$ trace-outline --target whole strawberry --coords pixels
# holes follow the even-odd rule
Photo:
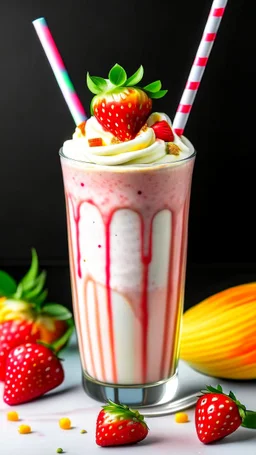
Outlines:
[[[231,391],[228,395],[224,394],[220,385],[216,388],[209,386],[206,387],[206,391],[203,391],[203,395],[197,401],[195,413],[195,421],[197,434],[200,441],[206,444],[222,439],[237,430],[237,429],[243,422],[246,417],[246,407],[240,403]]]
[[[50,348],[40,344],[32,343],[26,343],[10,351],[6,363],[6,375],[3,398],[4,402],[10,405],[16,405],[27,402],[39,397],[60,385],[64,379],[64,372],[60,361]]]
[[[107,405],[104,405],[98,416],[96,426],[96,443],[100,446],[116,446],[136,443],[146,438],[148,432],[148,428],[144,420],[144,416],[139,413],[138,411],[130,409],[127,405],[117,404],[109,400]]]
[[[23,321],[6,321],[0,324],[0,381],[4,381],[6,372],[6,361],[10,351],[14,348],[22,344],[29,342],[35,343],[40,337],[40,332],[34,325],[32,321]]]
[[[98,121],[106,130],[110,132],[120,141],[132,140],[144,125],[152,109],[152,99],[164,97],[168,90],[161,90],[161,82],[158,80],[142,88],[136,87],[143,77],[144,71],[142,65],[129,79],[123,67],[117,64],[109,72],[108,79],[87,75],[87,84],[90,91],[96,95],[93,99],[91,105],[92,114],[96,117]]]

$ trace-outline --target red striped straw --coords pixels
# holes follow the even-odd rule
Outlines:
[[[225,9],[228,0],[214,0],[210,12],[197,53],[190,72],[184,91],[173,122],[173,128],[177,135],[182,135],[194,102],[205,68],[219,28]]]

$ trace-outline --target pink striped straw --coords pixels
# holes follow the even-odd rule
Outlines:
[[[73,85],[70,79],[61,56],[58,50],[50,31],[45,19],[44,17],[36,19],[32,22],[34,26],[40,41],[50,64],[58,84],[61,90],[76,125],[78,125],[84,121],[87,117],[84,109],[76,93]]]
[[[194,102],[205,68],[219,28],[225,9],[228,0],[214,0],[210,12],[196,56],[191,69],[184,91],[173,122],[173,129],[178,135],[182,135]]]

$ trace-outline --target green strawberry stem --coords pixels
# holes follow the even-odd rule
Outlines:
[[[216,388],[211,386],[206,386],[206,390],[202,390],[201,393],[203,394],[212,393],[216,393],[224,395],[232,399],[236,405],[237,405],[240,416],[242,420],[241,426],[246,428],[255,429],[256,429],[256,412],[249,410],[247,410],[245,406],[238,400],[232,391],[230,391],[228,395],[224,393],[221,385],[217,385]]]
[[[110,70],[108,75],[108,79],[100,78],[102,77],[92,76],[87,72],[87,85],[89,89],[93,94],[98,95],[115,93],[117,89],[121,89],[127,87],[137,87],[146,92],[148,96],[152,99],[156,99],[161,98],[167,93],[167,90],[161,90],[162,85],[160,80],[151,83],[143,87],[137,86],[137,85],[142,79],[144,74],[144,70],[142,66],[131,76],[128,79],[126,72],[123,67],[116,63]]]
[[[144,422],[144,417],[138,410],[134,410],[123,404],[118,404],[109,399],[107,404],[101,407],[106,411],[106,412],[116,418],[120,418],[121,417],[128,420],[133,420],[134,422],[138,422],[142,424],[148,428],[148,427],[145,421]]]

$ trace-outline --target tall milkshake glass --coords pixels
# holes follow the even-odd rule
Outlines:
[[[167,401],[175,394],[177,383],[177,369],[181,318],[183,306],[187,246],[188,216],[191,184],[195,154],[171,163],[128,166],[102,166],[68,158],[60,151],[66,202],[71,279],[74,313],[78,337],[84,388],[89,395],[101,401],[110,399],[131,405],[147,405]],[[193,146],[184,139],[188,146]]]

